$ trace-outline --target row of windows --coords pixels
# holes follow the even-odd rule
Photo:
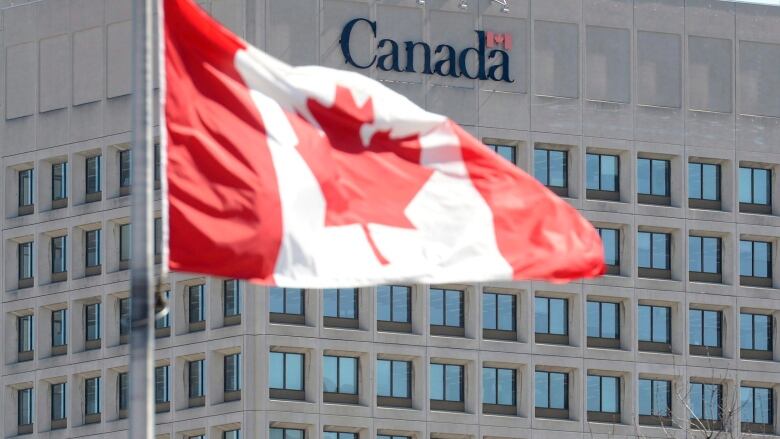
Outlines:
[[[723,391],[724,384],[692,379],[685,394],[673,393],[673,378],[641,377],[636,381],[639,423],[657,424],[673,417],[672,397],[686,398],[689,418],[707,421],[720,421],[724,410]],[[589,421],[621,423],[625,376],[620,372],[588,372],[585,384],[585,404]],[[533,373],[534,417],[570,419],[570,381],[574,371],[537,366]],[[465,412],[467,371],[464,365],[438,361],[428,364],[428,396],[431,410]],[[357,397],[360,391],[360,361],[359,357],[324,355],[322,359],[322,385],[323,399],[326,403],[359,404]],[[483,365],[481,369],[482,391],[482,412],[488,414],[518,416],[518,368]],[[415,381],[412,362],[379,357],[376,361],[376,405],[401,408],[412,408],[412,386]],[[306,378],[305,353],[272,351],[269,357],[268,381],[269,395],[272,399],[305,400]],[[774,419],[773,386],[743,385],[739,389],[739,412],[742,423],[763,425],[770,430]],[[206,385],[205,359],[188,360],[185,364],[188,407],[199,407],[205,405]],[[85,424],[101,422],[102,392],[101,375],[83,378],[83,411]],[[68,416],[68,382],[48,383],[51,428],[65,428]],[[223,355],[223,390],[226,402],[240,399],[241,383],[241,353]],[[155,381],[154,396],[158,412],[170,411],[170,365],[155,367],[154,376]],[[34,388],[17,389],[18,426],[32,425],[34,418]],[[116,404],[118,418],[127,417],[129,386],[127,371],[116,374],[117,383]]]
[[[484,291],[482,295],[482,328],[484,339],[517,340],[517,295],[509,292]],[[570,321],[569,298],[537,296],[533,300],[535,342],[569,344]],[[465,336],[465,292],[461,290],[430,288],[430,327],[432,335]],[[672,306],[640,303],[637,308],[637,337],[640,350],[672,352]],[[621,303],[601,300],[588,300],[586,326],[589,347],[621,349]],[[739,348],[743,358],[772,360],[774,326],[772,314],[741,311],[739,315]],[[411,333],[411,286],[385,286],[377,287],[377,318],[379,330]],[[689,311],[689,342],[692,354],[721,356],[724,311],[693,307]],[[359,299],[358,289],[330,289],[323,292],[323,318],[341,328],[358,328]],[[304,324],[304,289],[270,288],[270,322],[293,324]],[[185,290],[188,331],[205,330],[205,284],[189,285]],[[242,296],[238,280],[224,280],[222,284],[222,313],[226,325],[241,323]],[[101,337],[101,302],[83,304],[85,350],[99,348]],[[52,356],[67,353],[67,308],[51,310],[50,323],[50,339]],[[33,314],[17,315],[18,360],[32,360],[35,343]],[[130,300],[122,297],[118,302],[118,328],[121,342],[126,342],[130,329]],[[155,327],[159,336],[169,335],[170,314],[156,320]],[[390,325],[383,329],[379,323]]]

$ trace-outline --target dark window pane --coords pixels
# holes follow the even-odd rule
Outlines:
[[[702,199],[702,164],[698,163],[688,163],[689,187],[689,198],[698,199]]]

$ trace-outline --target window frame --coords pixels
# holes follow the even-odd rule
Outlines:
[[[269,377],[269,389],[295,391],[305,391],[306,387],[305,372],[306,364],[305,366],[306,356],[304,353],[294,352],[289,352],[271,351],[269,355],[269,364],[273,354],[282,355],[282,381],[283,387],[273,387]],[[294,355],[300,358],[300,375],[301,389],[290,388],[288,385],[287,372],[287,360],[289,355]],[[269,366],[269,374],[271,369]]]
[[[465,328],[465,291],[461,290],[446,288],[429,288],[429,295],[430,300],[429,309],[429,318],[431,322],[431,328],[437,327],[456,328]],[[457,325],[448,324],[447,320],[448,312],[448,301],[447,296],[452,293],[457,293],[458,297],[457,303],[459,315]],[[441,293],[441,323],[433,324],[434,319],[434,291]]]
[[[17,316],[17,353],[32,353],[35,349],[35,339],[34,318],[32,314],[27,314],[23,315]],[[25,337],[21,337],[24,333]]]
[[[51,163],[51,201],[55,202],[68,199],[67,182],[67,161],[63,162]],[[59,192],[56,188],[56,182],[59,181],[60,188]]]
[[[722,342],[723,313],[721,310],[717,310],[694,308],[690,308],[688,321],[689,323],[689,345],[707,349],[722,349]],[[706,344],[705,338],[705,334],[707,331],[705,314],[709,314],[714,312],[717,316],[717,344],[713,346],[713,345]],[[693,330],[693,318],[690,316],[694,313],[700,313],[700,318],[701,326],[696,330],[701,332],[700,338],[702,343],[694,343],[695,338],[690,335]]]
[[[90,156],[85,158],[85,192],[88,196],[92,194],[98,194],[102,193],[101,158],[101,154]],[[94,170],[94,174],[92,177],[89,173]],[[90,180],[91,178],[95,180],[92,183]]]
[[[534,149],[534,175],[538,181],[548,188],[554,188],[561,191],[568,191],[569,185],[569,178],[568,174],[569,162],[569,151],[560,149],[552,149],[535,146]],[[550,154],[551,152],[562,153],[563,157],[562,167],[563,173],[563,185],[554,185],[550,184],[550,173],[551,165]],[[536,167],[537,151],[544,152],[545,173],[543,181],[536,173]]]
[[[620,325],[621,327],[621,304],[618,302],[613,302],[598,300],[586,300],[586,336],[589,338],[594,338],[606,340],[620,340],[621,336]],[[615,337],[604,337],[603,317],[602,319],[604,305],[615,306],[615,314],[616,318],[614,323],[615,325],[614,331],[615,333]],[[598,336],[590,335],[590,304],[592,303],[598,305]]]
[[[359,320],[359,288],[329,288],[323,290],[323,318],[330,320],[330,324],[334,322],[330,319],[353,320]],[[351,290],[352,298],[352,303],[354,304],[353,317],[342,315],[341,311],[342,293],[349,293],[351,292],[346,290]],[[325,302],[330,298],[327,296],[332,296],[335,295],[336,307],[336,311],[335,315],[329,315],[326,310]],[[332,300],[333,296],[329,299]]]
[[[743,268],[741,262],[741,256],[740,259],[740,277],[746,277],[762,279],[772,279],[773,275],[772,264],[773,266],[773,243],[769,241],[761,241],[744,239],[740,239],[740,254],[742,249],[742,243],[750,243],[750,259],[751,263],[750,270],[750,274],[743,274]],[[757,244],[764,244],[768,246],[767,257],[767,276],[756,276],[756,251],[755,249]]]
[[[128,372],[121,372],[117,374],[117,407],[120,412],[128,410],[129,406],[129,376]]]
[[[534,333],[538,336],[540,334],[569,337],[569,324],[568,320],[569,310],[569,300],[566,298],[539,296],[535,296],[534,305],[535,317],[536,319],[536,308],[540,299],[544,300],[546,304],[547,326],[547,332],[538,332],[538,323],[535,321]],[[563,333],[551,332],[551,319],[550,302],[551,300],[562,301],[563,305],[564,315],[562,320],[564,325]]]
[[[271,294],[275,291],[278,293],[280,289],[283,296],[283,308],[281,312],[275,311],[269,306],[270,313],[280,315],[278,314],[298,316],[305,316],[306,311],[305,294],[305,289],[299,288],[289,288],[271,287],[269,294],[269,304],[271,300]],[[300,313],[293,313],[288,311],[288,294],[300,294]]]
[[[639,303],[637,311],[637,338],[639,342],[670,345],[672,341],[671,337],[672,331],[671,325],[672,323],[672,309],[670,306],[645,304]],[[662,309],[666,310],[666,320],[665,324],[666,328],[666,340],[660,341],[655,340],[655,309]],[[638,326],[642,324],[640,317],[639,319],[640,312],[639,312],[642,307],[650,308],[650,340],[643,340],[640,335],[641,332]]]
[[[410,361],[379,358],[377,360],[376,374],[377,388],[377,397],[385,398],[412,399],[412,385],[413,363]],[[405,396],[398,396],[394,394],[395,386],[395,378],[394,367],[396,363],[402,363],[406,365],[406,369]],[[382,394],[379,389],[380,378],[379,369],[379,362],[384,362],[388,363],[389,371],[389,382],[387,386],[390,390],[389,394]]]
[[[721,190],[721,165],[716,163],[690,162],[689,160],[688,165],[688,196],[689,200],[705,201],[710,202],[720,202],[722,197]],[[706,185],[704,174],[705,167],[713,167],[715,170],[715,198],[705,198],[704,194]],[[691,169],[698,167],[699,170],[700,182],[698,190],[700,195],[699,197],[692,196],[692,191],[691,189],[692,185],[691,176],[692,174]]]
[[[516,150],[515,146],[497,143],[484,143],[487,147],[500,156],[511,163],[516,165]],[[504,151],[507,150],[511,151],[510,158],[508,158],[503,154],[499,151]]]
[[[223,317],[232,317],[241,316],[242,312],[242,301],[240,283],[239,279],[228,279],[223,281],[222,285],[223,299]],[[228,302],[229,291],[232,291],[232,298],[231,303]],[[232,289],[227,287],[232,284]],[[232,304],[232,306],[228,306]]]
[[[102,265],[101,260],[101,253],[100,249],[101,239],[101,229],[85,230],[85,267],[88,268],[99,267]],[[93,256],[96,263],[91,263],[91,256]],[[94,245],[94,248],[91,244],[91,241]]]
[[[187,394],[189,399],[200,398],[205,397],[206,391],[205,384],[205,359],[196,359],[187,361]],[[194,369],[197,369],[197,375],[193,376]],[[196,383],[196,387],[192,385]]]
[[[689,272],[694,273],[711,274],[718,275],[722,274],[722,238],[720,237],[693,235],[689,235],[688,243],[689,247],[688,254],[688,268]],[[717,244],[716,259],[716,272],[706,271],[704,262],[705,246],[705,240],[715,240]],[[701,270],[694,270],[691,266],[691,259],[692,255],[691,248],[693,248],[695,240],[698,240],[699,254],[700,258],[699,263]]]
[[[130,223],[119,224],[119,259],[120,263],[128,263],[132,257],[132,229]]]
[[[696,405],[689,396],[689,403],[691,406],[691,413],[690,415],[692,419],[696,419],[696,406],[698,406],[699,412],[702,416],[698,416],[699,421],[707,423],[716,422],[720,422],[723,416],[722,409],[723,388],[722,384],[694,382],[690,382],[689,386],[691,387],[689,394],[694,396],[693,386],[701,386],[701,400]],[[717,389],[717,399],[716,403],[717,407],[717,419],[709,419],[705,417],[705,387],[715,386]]]
[[[620,274],[619,270],[620,266],[621,259],[620,250],[620,241],[621,231],[619,228],[601,227],[595,227],[601,239],[604,246],[605,262],[606,267],[607,265],[607,274]],[[603,239],[603,231],[615,232],[614,247],[614,264],[610,264],[607,258],[608,255],[606,245]],[[611,270],[609,269],[615,267]],[[617,270],[613,269],[616,268]]]
[[[26,241],[28,242],[18,243],[17,247],[18,267],[18,280],[21,281],[34,279],[34,250],[33,241]],[[23,274],[27,271],[29,275]]]
[[[206,297],[205,292],[205,284],[199,283],[201,284],[191,285],[187,286],[187,320],[190,325],[205,322],[206,317],[205,300]],[[197,301],[193,299],[197,297]]]
[[[641,382],[648,382],[650,385],[650,393],[649,397],[650,401],[650,414],[645,414],[641,413],[641,403],[638,403],[637,411],[640,417],[640,424],[658,424],[658,418],[671,418],[672,408],[671,401],[672,387],[673,383],[669,380],[648,378],[641,378],[640,376],[637,386],[637,392],[640,402],[642,398],[641,387]],[[666,387],[665,395],[666,399],[665,415],[659,414],[656,405],[657,400],[656,395],[656,383],[665,383]],[[650,420],[646,418],[656,418],[651,422],[646,422]],[[645,423],[643,421],[642,417],[645,417]]]
[[[586,154],[586,190],[596,191],[601,192],[620,193],[620,155],[615,154],[588,152]],[[602,157],[609,157],[615,159],[615,168],[616,172],[614,176],[614,189],[604,189],[602,182],[607,176],[605,175],[604,168],[602,164]],[[588,157],[596,157],[598,162],[597,187],[589,187],[588,184],[590,179],[590,175],[588,175]]]
[[[35,186],[34,181],[34,168],[28,168],[17,171],[18,183],[18,207],[21,208],[32,206],[34,206],[34,190]]]
[[[360,362],[358,357],[345,356],[339,355],[322,355],[323,373],[323,393],[326,394],[353,395],[357,396],[360,392],[360,370],[359,372]],[[354,362],[354,375],[351,377],[354,381],[354,391],[352,392],[342,390],[342,385],[346,386],[350,383],[342,383],[342,361],[347,361]],[[335,390],[328,390],[326,386],[327,385],[326,376],[326,359],[335,359]]]
[[[50,384],[50,421],[59,421],[67,419],[67,407],[66,382],[61,382],[59,383],[54,383]],[[57,410],[57,404],[60,404],[60,410]],[[61,392],[60,392],[56,389],[61,389]]]
[[[455,403],[465,403],[465,393],[464,395],[465,385],[465,369],[464,365],[459,364],[445,363],[431,362],[428,368],[432,368],[436,366],[442,367],[442,380],[441,384],[442,388],[442,398],[440,399],[434,398],[433,391],[429,388],[429,395],[430,401],[437,401]],[[451,367],[456,368],[459,372],[459,395],[460,399],[455,400],[447,398],[448,394],[447,389],[447,370]],[[433,373],[429,371],[429,386],[433,386],[433,381],[430,377]]]
[[[33,388],[17,389],[17,426],[32,426],[34,422],[34,395]],[[24,401],[22,395],[25,394]]]
[[[662,270],[667,271],[671,271],[672,263],[671,247],[672,235],[671,233],[663,232],[656,232],[639,230],[637,233],[637,267],[641,269]],[[665,267],[659,268],[654,265],[654,258],[655,236],[658,235],[665,236]],[[645,266],[641,265],[641,260],[640,253],[641,249],[638,243],[639,241],[639,236],[643,234],[650,235],[650,241],[649,254],[650,266]]]
[[[538,399],[534,397],[534,407],[537,409],[541,408],[542,409],[563,410],[568,411],[570,406],[569,401],[569,373],[565,372],[544,370],[536,370],[534,377],[534,392],[536,393],[537,386],[536,385],[538,374],[543,374],[547,375],[547,387],[546,391],[547,397],[547,406],[540,406]],[[550,378],[551,375],[559,375],[563,376],[564,395],[563,402],[564,402],[563,407],[552,407],[550,402],[551,400],[550,395],[554,393],[551,385],[552,381]]]
[[[506,293],[487,290],[483,290],[482,295],[482,303],[483,317],[482,328],[484,332],[485,330],[492,331],[498,331],[510,333],[516,333],[517,329],[517,294],[511,293]],[[501,313],[501,308],[499,305],[499,296],[511,297],[511,308],[510,313],[511,328],[509,329],[500,328],[499,325]],[[489,296],[493,296],[495,301],[495,314],[494,319],[495,323],[495,327],[487,327],[484,315],[486,307],[485,304],[485,299]]]
[[[670,188],[671,184],[671,169],[672,161],[669,159],[659,159],[643,157],[637,157],[637,195],[647,195],[661,197],[670,197],[671,192]],[[654,180],[653,169],[653,164],[657,162],[663,162],[665,166],[664,187],[666,191],[662,194],[653,193],[653,184]],[[649,192],[642,192],[640,188],[639,179],[639,167],[643,161],[647,161],[649,166],[648,171],[648,178]]]
[[[382,322],[386,322],[407,324],[411,324],[412,320],[412,287],[404,285],[399,285],[390,284],[386,285],[381,285],[377,287],[377,295],[379,295],[379,288],[388,288],[389,300],[389,312],[390,320],[384,320],[379,317],[380,314],[377,309],[377,321]],[[395,309],[396,295],[401,293],[396,293],[396,288],[403,289],[406,295],[405,302],[406,300],[406,312],[403,320],[397,320],[395,317]],[[379,306],[379,300],[377,300],[377,306]]]
[[[740,349],[743,350],[759,351],[764,352],[773,352],[774,334],[774,317],[770,314],[764,314],[745,312],[740,312]],[[756,346],[757,335],[756,320],[756,316],[767,317],[767,338],[766,342],[768,349],[757,349]],[[743,316],[750,316],[750,322],[751,342],[750,347],[742,346],[742,324]]]
[[[765,425],[771,428],[774,423],[774,389],[767,387],[745,386],[743,384],[740,388],[740,422],[743,424]],[[763,390],[768,391],[768,410],[766,414],[768,418],[768,422],[756,422],[756,418],[757,404],[755,403],[756,399],[756,390]],[[750,420],[744,420],[743,415],[749,412],[745,410],[744,403],[741,402],[742,391],[749,388],[751,399],[752,413],[750,413]],[[766,433],[772,433],[770,431]]]
[[[84,410],[85,416],[96,415],[100,415],[101,413],[100,389],[101,385],[99,376],[95,377],[84,378]],[[94,401],[90,401],[90,396],[94,397]]]
[[[89,342],[92,341],[101,341],[101,305],[99,301],[94,303],[89,303],[84,305],[84,314],[85,324],[84,329],[85,341]],[[90,310],[95,308],[94,321],[90,324]],[[94,328],[94,331],[90,331],[90,328]]]
[[[590,379],[597,379],[599,384],[598,410],[591,410],[592,407],[588,407],[590,400],[590,395],[586,393],[586,410],[590,413],[600,413],[618,415],[622,412],[621,407],[622,385],[622,381],[621,377],[616,376],[592,374],[587,374],[586,379],[586,389],[590,387]],[[614,380],[615,382],[616,397],[615,401],[616,411],[608,411],[604,409],[604,380]]]
[[[482,366],[482,404],[510,407],[517,407],[517,369],[511,368],[491,366]],[[499,381],[499,371],[511,371],[511,403],[509,404],[501,403],[499,396],[499,388],[501,387]],[[493,377],[493,382],[495,386],[494,392],[495,398],[494,402],[485,401],[486,396],[485,389],[488,385],[485,381],[485,373],[491,371],[492,371]]]
[[[170,378],[169,374],[170,370],[170,365],[165,365],[155,366],[154,377],[155,381],[154,388],[154,396],[156,404],[162,404],[170,402]],[[158,384],[158,378],[161,376],[165,378],[163,379],[164,385],[163,394],[159,395],[157,391],[159,389]],[[161,372],[159,371],[163,371],[162,375],[157,375]]]
[[[132,185],[132,150],[128,149],[123,149],[118,152],[119,165],[118,168],[119,172],[119,176],[118,180],[120,189],[123,188],[127,188],[129,189]]]
[[[772,206],[773,190],[772,186],[773,186],[774,173],[772,169],[739,165],[737,172],[737,184],[739,185],[742,170],[749,170],[750,176],[750,197],[749,201],[743,201],[741,196],[742,188],[738,186],[737,197],[740,204],[744,204],[758,206]],[[762,203],[756,202],[754,190],[756,183],[756,171],[766,172],[768,177],[766,182],[767,198],[768,203]]]
[[[242,381],[241,377],[242,367],[241,362],[242,356],[240,352],[228,354],[223,356],[223,392],[240,392],[242,389]],[[234,376],[232,380],[229,380],[229,364],[232,364],[233,372]]]
[[[67,309],[64,308],[52,310],[51,315],[50,321],[51,325],[51,346],[56,347],[67,346]],[[61,318],[58,323],[61,329],[60,333],[62,334],[58,335],[55,329],[55,322],[58,320],[56,316],[61,314]],[[61,343],[59,342],[61,339]]]

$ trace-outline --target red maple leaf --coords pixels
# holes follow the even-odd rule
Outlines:
[[[397,139],[391,139],[388,131],[375,131],[365,146],[361,138],[361,129],[373,129],[374,109],[371,97],[359,107],[350,91],[346,87],[337,86],[333,106],[327,107],[311,97],[307,102],[307,107],[322,129],[324,136],[318,134],[299,136],[298,150],[311,169],[322,190],[326,205],[325,226],[361,225],[376,256],[382,265],[389,263],[379,251],[368,229],[368,224],[377,224],[410,229],[415,228],[403,212],[432,174],[432,170],[420,166],[421,148],[418,135]]]

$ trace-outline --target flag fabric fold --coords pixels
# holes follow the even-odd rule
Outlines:
[[[446,117],[425,111],[401,95],[362,74],[317,66],[291,67],[244,42],[209,17],[191,0],[164,0],[164,105],[170,237],[170,269],[244,279],[272,285],[296,287],[350,287],[395,282],[433,283],[529,279],[562,282],[603,273],[603,247],[596,231],[575,209],[516,166],[503,159]]]

